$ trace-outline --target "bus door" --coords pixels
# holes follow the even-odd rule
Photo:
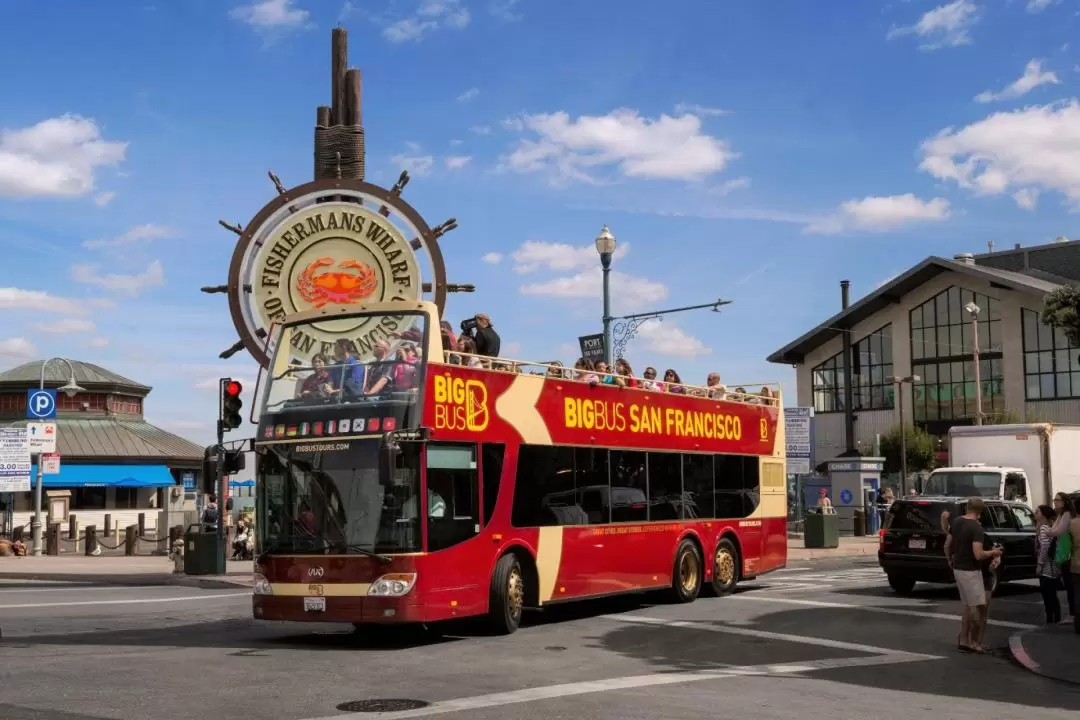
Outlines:
[[[480,529],[479,508],[479,477],[477,461],[477,449],[475,444],[440,443],[432,442],[426,445],[427,535],[427,551],[435,552],[453,547],[479,534]]]

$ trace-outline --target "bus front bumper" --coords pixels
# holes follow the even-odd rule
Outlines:
[[[253,616],[256,620],[300,622],[378,623],[385,624],[425,622],[429,621],[425,607],[414,598],[336,596],[313,598],[292,596],[253,595]]]

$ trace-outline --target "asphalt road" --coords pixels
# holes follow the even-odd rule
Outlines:
[[[954,590],[920,585],[914,598],[898,598],[889,590],[873,560],[861,558],[811,563],[769,576],[731,597],[675,606],[641,598],[571,605],[529,616],[525,627],[511,637],[486,637],[464,632],[441,638],[400,628],[362,635],[342,626],[268,625],[251,621],[247,593],[227,590],[203,591],[179,587],[133,588],[52,585],[0,580],[0,719],[65,720],[214,717],[301,720],[426,717],[437,715],[448,720],[496,720],[578,718],[617,720],[719,717],[902,719],[940,716],[958,720],[993,717],[1072,718],[1080,708],[1080,688],[1046,681],[1013,665],[1004,649],[1009,633],[1039,621],[1042,607],[1034,587],[1010,587],[994,602],[988,643],[1001,649],[995,656],[960,655],[955,649],[958,605]],[[344,713],[343,702],[402,698],[429,704],[417,710],[376,715]]]

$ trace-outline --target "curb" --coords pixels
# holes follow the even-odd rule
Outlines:
[[[1024,646],[1023,641],[1024,632],[1012,634],[1009,638],[1009,649],[1014,661],[1028,671],[1047,679],[1080,687],[1080,681],[1060,677],[1049,673],[1043,670],[1041,665],[1032,658]]]
[[[252,589],[253,585],[253,581],[249,579],[240,579],[232,580],[217,578],[204,578],[196,576],[177,575],[171,576],[166,584],[174,586],[189,587],[204,589],[235,589],[240,588],[248,590]]]
[[[135,587],[181,586],[208,589],[228,589],[243,588],[250,589],[254,582],[248,577],[238,577],[234,580],[225,579],[218,577],[206,577],[165,574],[82,574],[30,573],[6,573],[2,576],[7,580],[24,580],[76,585]]]

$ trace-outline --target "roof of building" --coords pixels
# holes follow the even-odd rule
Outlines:
[[[98,418],[90,419],[61,417],[57,418],[57,452],[65,459],[109,459],[126,458],[130,459],[191,462],[203,460],[204,448],[142,420],[111,418]],[[7,425],[11,427],[24,427],[27,420],[18,420]]]
[[[137,382],[94,364],[76,360],[69,360],[76,383],[88,390],[121,390],[144,396],[150,392],[151,387]],[[45,372],[45,386],[50,387],[60,386],[68,382],[71,376],[66,362],[54,359],[50,361],[38,360],[23,364],[0,373],[0,389],[5,386],[30,387],[38,385],[40,381],[43,362],[48,362]]]
[[[767,357],[768,362],[784,364],[797,364],[802,362],[806,354],[838,335],[893,304],[901,302],[904,296],[945,272],[954,272],[990,282],[991,286],[1036,295],[1044,295],[1066,284],[1045,279],[1045,274],[1040,272],[1040,276],[961,261],[932,256],[876,289],[847,308]]]

